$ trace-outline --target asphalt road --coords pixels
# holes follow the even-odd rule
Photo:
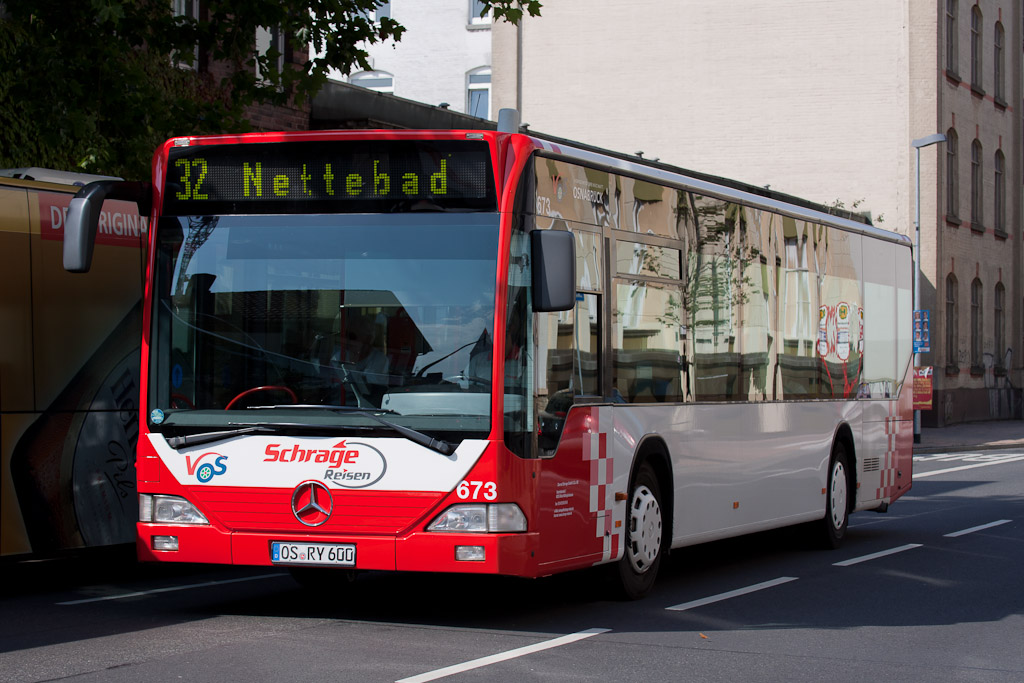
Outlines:
[[[135,566],[129,560],[44,564],[5,570],[0,606],[0,681],[219,681],[244,683],[294,681],[591,681],[1022,681],[1024,672],[1024,450],[923,455],[915,460],[914,489],[885,514],[857,513],[844,546],[836,551],[811,550],[799,530],[772,532],[673,552],[653,593],[641,602],[605,600],[599,573],[577,573],[534,581],[494,578],[416,575],[366,575],[351,586],[321,592],[305,591],[275,568],[213,568],[197,566]]]

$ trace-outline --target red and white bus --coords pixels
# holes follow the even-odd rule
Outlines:
[[[68,269],[88,268],[89,216],[102,197],[152,197],[137,467],[140,508],[137,549],[141,560],[289,566],[301,580],[333,579],[356,570],[459,572],[537,577],[607,563],[629,598],[647,593],[669,549],[786,525],[808,522],[828,545],[839,544],[854,510],[883,510],[911,486],[911,251],[908,239],[800,200],[639,159],[502,131],[326,131],[171,139],[156,153],[151,187],[97,183],[80,192],[67,222],[80,227],[64,241]]]

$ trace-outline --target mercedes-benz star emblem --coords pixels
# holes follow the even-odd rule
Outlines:
[[[304,525],[313,527],[323,525],[329,518],[333,508],[333,501],[331,492],[325,484],[317,481],[307,481],[300,484],[295,488],[292,498],[291,505],[293,513],[297,520]]]

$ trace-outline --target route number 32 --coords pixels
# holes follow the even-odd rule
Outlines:
[[[492,481],[472,481],[462,480],[456,489],[456,493],[460,499],[478,500],[482,498],[486,500],[492,501],[497,498],[497,489],[496,482]]]

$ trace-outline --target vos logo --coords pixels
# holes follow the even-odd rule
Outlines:
[[[228,456],[219,454],[215,452],[208,452],[199,456],[193,460],[190,456],[186,455],[186,467],[189,476],[195,475],[199,482],[203,483],[207,483],[215,476],[224,474],[227,469],[226,463]]]

